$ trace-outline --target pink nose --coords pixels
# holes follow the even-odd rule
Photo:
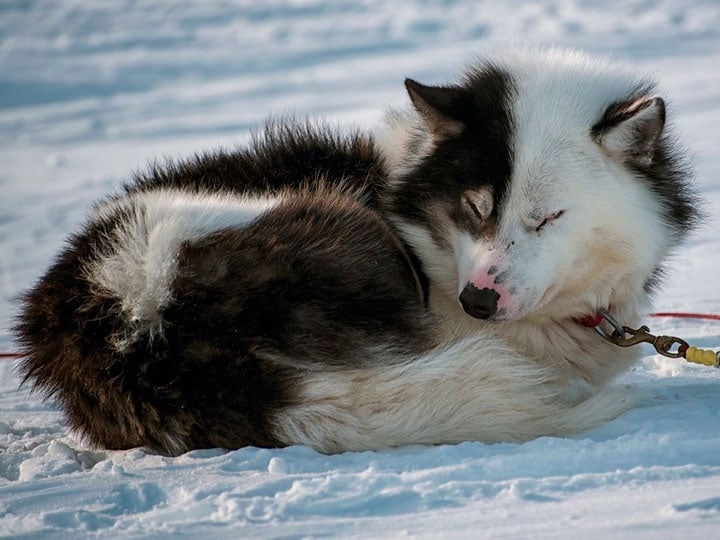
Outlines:
[[[486,319],[494,315],[497,311],[500,295],[495,289],[485,288],[480,289],[471,283],[468,283],[460,294],[459,299],[466,313],[477,319]]]

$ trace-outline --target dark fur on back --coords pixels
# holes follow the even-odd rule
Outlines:
[[[108,250],[106,239],[134,213],[126,208],[99,217],[73,238],[46,274],[25,297],[16,332],[24,358],[19,371],[43,393],[57,397],[68,416],[69,425],[100,446],[117,449],[144,446],[170,455],[201,447],[278,446],[269,424],[274,411],[294,401],[294,381],[304,371],[331,364],[357,366],[373,361],[368,345],[408,354],[427,348],[429,339],[417,271],[402,244],[379,217],[355,198],[373,198],[374,183],[385,180],[370,142],[358,136],[345,140],[306,128],[294,133],[290,127],[276,127],[249,149],[203,156],[142,176],[126,188],[130,193],[170,186],[191,192],[272,190],[285,192],[281,204],[247,227],[222,229],[196,241],[186,241],[179,250],[177,272],[171,286],[174,300],[163,310],[164,332],[159,338],[147,334],[120,353],[112,345],[112,337],[124,334],[131,323],[122,314],[119,299],[92,286],[86,275],[86,262],[96,260]]]
[[[188,189],[199,191],[265,194],[311,185],[320,180],[330,186],[342,185],[348,190],[362,195],[366,204],[374,206],[379,192],[384,188],[387,177],[371,138],[358,132],[341,135],[328,128],[314,127],[308,124],[284,123],[267,123],[266,129],[253,137],[249,148],[230,152],[222,150],[200,154],[186,161],[176,162],[169,161],[161,165],[156,164],[146,173],[138,173],[126,188],[128,192],[173,188]]]

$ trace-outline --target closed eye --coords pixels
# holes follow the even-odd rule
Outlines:
[[[546,215],[543,219],[537,226],[535,230],[539,233],[545,226],[551,223],[560,217],[564,214],[564,210],[560,210],[551,214]]]
[[[469,197],[465,195],[464,202],[471,212],[473,216],[477,219],[478,223],[481,223],[485,220],[480,210],[475,202]]]

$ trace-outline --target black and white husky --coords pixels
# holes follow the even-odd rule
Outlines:
[[[158,166],[136,177],[118,194],[98,203],[84,229],[75,236],[25,300],[16,329],[24,359],[22,374],[48,395],[56,396],[73,428],[97,445],[116,449],[142,446],[171,455],[202,447],[307,445],[323,452],[375,449],[411,444],[514,441],[577,432],[615,416],[629,405],[624,391],[605,384],[635,359],[633,351],[617,348],[577,320],[605,309],[626,325],[638,324],[661,274],[664,259],[692,227],[695,210],[686,172],[672,140],[665,133],[665,107],[652,82],[628,69],[572,52],[519,50],[479,61],[457,84],[433,87],[406,80],[412,107],[390,113],[383,129],[372,135],[348,134],[292,123],[272,125],[247,148],[198,156],[192,160]]]

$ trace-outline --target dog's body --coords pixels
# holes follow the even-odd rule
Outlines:
[[[325,452],[371,449],[421,443],[521,441],[542,435],[570,434],[611,418],[628,406],[622,391],[607,388],[605,383],[634,360],[634,352],[616,347],[576,319],[606,309],[628,326],[639,322],[666,256],[692,226],[693,199],[677,155],[664,132],[665,109],[649,81],[620,68],[573,53],[523,51],[480,62],[458,86],[429,87],[406,81],[414,108],[389,114],[386,128],[373,137],[356,134],[344,137],[297,125],[275,126],[246,150],[198,157],[195,161],[154,169],[97,207],[91,220],[26,299],[17,332],[26,357],[22,371],[42,389],[59,397],[71,425],[96,444],[112,448],[144,446],[172,455],[194,448],[305,444]]]

